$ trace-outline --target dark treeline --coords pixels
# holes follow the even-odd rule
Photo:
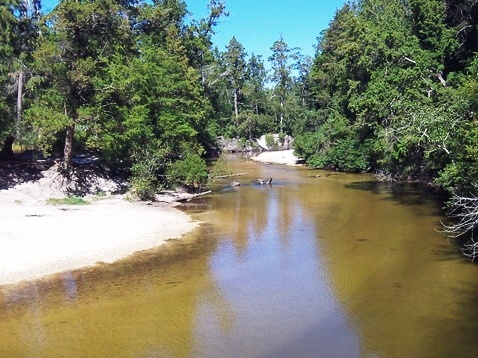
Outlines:
[[[293,135],[296,152],[311,166],[353,172],[376,172],[389,179],[416,179],[432,183],[452,194],[452,204],[473,201],[478,170],[478,130],[476,119],[478,103],[478,2],[470,0],[362,0],[345,4],[319,38],[314,59],[301,55],[300,50],[289,46],[281,35],[271,46],[270,55],[265,59],[259,54],[251,54],[233,37],[224,51],[214,48],[212,41],[215,27],[227,13],[224,1],[210,0],[207,18],[189,20],[186,4],[180,0],[158,0],[146,3],[138,0],[63,0],[51,13],[43,14],[40,0],[6,0],[0,6],[0,135],[14,137],[17,145],[63,155],[63,170],[69,169],[74,152],[94,152],[110,166],[127,170],[132,176],[132,183],[142,198],[150,197],[160,187],[181,183],[191,188],[203,186],[208,180],[204,155],[217,147],[216,141],[219,136],[242,138],[245,142],[268,132]],[[462,220],[469,225],[450,228],[462,232],[474,227],[478,213],[477,205]]]

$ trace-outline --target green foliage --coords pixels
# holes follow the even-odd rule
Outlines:
[[[208,180],[208,174],[205,160],[195,153],[191,153],[187,152],[184,157],[170,164],[167,171],[169,180],[173,185],[177,187],[179,186],[184,187],[190,191],[196,192],[206,187]]]
[[[474,53],[478,51],[476,6],[472,1],[457,2],[430,0],[361,0],[347,3],[339,10],[328,28],[321,34],[314,60],[302,56],[281,37],[271,47],[269,74],[260,55],[249,56],[236,38],[232,38],[224,53],[212,48],[213,28],[226,13],[224,1],[211,0],[205,19],[186,21],[187,10],[185,1],[140,2],[108,0],[62,1],[51,14],[43,17],[38,10],[38,1],[32,2],[34,11],[25,8],[25,2],[11,0],[0,6],[0,135],[6,135],[16,128],[28,133],[28,143],[47,152],[55,151],[74,132],[75,149],[98,152],[109,164],[131,171],[133,187],[141,198],[152,198],[159,188],[182,184],[189,189],[197,190],[208,182],[202,153],[215,147],[215,138],[219,135],[251,140],[265,133],[294,134],[296,151],[311,165],[349,171],[380,170],[398,177],[427,178],[450,190],[472,188],[478,171],[476,161],[476,113],[478,109],[478,58]],[[18,73],[24,73],[27,81],[22,113],[16,113],[16,94],[6,89],[19,87]]]
[[[449,162],[440,172],[437,182],[451,192],[460,193],[475,192],[478,175],[478,127],[476,119],[472,121],[464,123],[456,130],[455,144],[454,142],[450,149],[454,152],[453,161]]]
[[[267,148],[271,149],[272,150],[277,150],[278,147],[273,134],[268,133],[268,134],[265,135],[265,141]]]
[[[294,142],[294,148],[296,153],[305,159],[308,165],[320,168],[326,168],[354,172],[366,170],[370,165],[370,159],[372,148],[372,144],[370,140],[361,141],[348,121],[343,116],[332,116],[315,132],[307,133],[297,136]]]
[[[428,0],[398,1],[364,0],[353,4],[347,4],[338,11],[330,26],[322,35],[309,77],[309,86],[318,115],[296,122],[296,150],[313,166],[330,166],[343,170],[362,170],[368,168],[384,171],[396,176],[434,179],[445,176],[443,168],[456,168],[457,154],[463,150],[456,145],[461,124],[467,122],[467,101],[473,102],[457,90],[463,80],[460,74],[450,73],[455,67],[454,57],[459,45],[456,39],[461,30],[449,26],[451,7],[446,7],[443,2]],[[463,81],[469,86],[468,93],[473,93],[474,80]]]
[[[230,41],[227,47],[227,50],[224,55],[227,78],[232,88],[234,103],[234,112],[235,124],[237,127],[239,112],[239,105],[241,93],[245,81],[246,73],[246,62],[245,58],[246,54],[242,45],[233,37]]]
[[[167,154],[166,150],[161,148],[161,143],[156,143],[156,147],[150,146],[143,148],[138,148],[137,151],[133,152],[133,164],[131,168],[132,175],[131,184],[133,191],[138,198],[142,200],[152,200],[163,184],[165,184],[165,174],[168,163]]]
[[[221,153],[218,158],[214,162],[212,167],[211,174],[212,179],[213,179],[220,176],[231,175],[232,171],[229,160],[228,159],[226,153]]]
[[[69,197],[63,198],[51,198],[47,199],[47,204],[56,206],[59,205],[87,205],[91,203],[80,197],[70,196]]]
[[[241,138],[246,138],[249,140],[260,137],[264,133],[268,133],[274,130],[274,118],[265,114],[256,114],[248,110],[243,112],[239,117],[239,126],[234,129],[236,134]]]

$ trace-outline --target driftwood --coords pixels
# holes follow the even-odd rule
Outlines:
[[[219,179],[232,177],[241,176],[247,175],[249,173],[240,173],[236,174],[232,174],[226,175],[216,176],[213,178]]]
[[[195,194],[185,193],[181,193],[174,191],[169,191],[165,190],[155,196],[155,200],[159,202],[163,202],[168,203],[178,202],[189,201],[197,197],[203,196],[211,193],[212,191],[211,190]]]

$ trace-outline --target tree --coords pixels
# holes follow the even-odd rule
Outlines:
[[[246,72],[246,62],[245,58],[247,55],[242,45],[233,37],[227,46],[226,45],[227,50],[224,55],[227,77],[233,91],[235,127],[239,125],[238,121],[239,113],[239,102],[241,93],[245,82]]]
[[[228,13],[226,9],[224,1],[216,0],[210,0],[208,7],[209,13],[207,17],[199,20],[200,21],[193,20],[190,25],[186,28],[186,33],[185,44],[190,65],[200,71],[202,84],[206,87],[208,74],[210,72],[210,67],[214,60],[212,50],[211,52],[212,42],[211,38],[214,33],[214,28],[222,17],[227,17]]]
[[[328,145],[349,148],[353,152],[358,149],[367,151],[365,166],[357,169],[374,168],[401,177],[407,176],[436,178],[440,169],[451,160],[445,149],[450,146],[451,136],[445,137],[435,128],[451,129],[457,115],[461,119],[461,112],[454,104],[460,104],[455,95],[448,85],[447,57],[453,54],[457,48],[456,37],[445,22],[445,9],[441,1],[425,0],[402,1],[364,0],[353,4],[347,4],[338,11],[330,26],[321,37],[309,80],[315,106],[326,118],[322,118],[323,124],[331,120],[331,114],[335,111],[348,121],[348,126],[353,129],[346,139],[355,145],[345,146],[329,137]],[[327,141],[326,135],[322,140]]]
[[[15,134],[16,139],[20,139],[21,135],[21,130],[25,80],[30,71],[31,55],[36,46],[39,33],[38,22],[40,18],[40,1],[12,1],[3,2],[0,6],[0,97],[2,99],[0,107],[0,116],[7,119],[7,123],[4,123],[5,127],[10,125],[10,122],[14,122],[14,129],[10,132]],[[11,121],[14,116],[15,120]]]
[[[265,113],[265,104],[267,99],[267,95],[265,90],[265,86],[267,78],[267,74],[262,57],[252,54],[247,63],[247,68],[245,86],[244,91],[246,99],[250,109],[257,115]]]
[[[59,133],[64,132],[63,168],[69,169],[73,155],[75,130],[78,126],[87,131],[95,121],[89,114],[96,92],[103,90],[97,85],[102,81],[98,81],[111,58],[118,53],[131,47],[131,35],[129,18],[124,14],[128,14],[130,3],[112,0],[81,1],[65,0],[60,3],[46,19],[50,24],[40,42],[39,48],[35,51],[36,71],[42,77],[41,81],[36,80],[32,84],[39,84],[37,98],[27,114],[39,133],[44,149],[50,148]]]
[[[8,128],[10,123],[7,119],[13,114],[9,105],[9,95],[8,87],[9,79],[8,75],[11,70],[14,57],[15,49],[14,51],[16,18],[14,14],[18,5],[18,1],[7,1],[0,4],[0,87],[0,133],[3,135]]]
[[[207,114],[211,112],[210,106],[201,86],[200,72],[192,67],[187,46],[191,44],[191,35],[185,31],[184,21],[185,11],[182,2],[170,1],[168,2],[143,5],[139,11],[136,38],[137,55],[109,67],[108,77],[112,87],[111,97],[119,92],[124,99],[120,101],[120,114],[104,122],[114,127],[104,129],[108,136],[108,146],[103,149],[112,156],[119,150],[127,159],[127,165],[131,167],[133,187],[141,198],[151,198],[160,187],[180,184],[194,191],[203,184],[206,165],[203,158],[204,148],[210,145],[210,123]],[[98,108],[100,116],[102,109]]]
[[[273,92],[274,92],[274,97],[277,98],[279,105],[278,109],[279,125],[279,130],[282,134],[286,128],[284,124],[285,108],[285,104],[287,96],[290,92],[292,87],[292,82],[291,73],[293,66],[290,61],[296,58],[297,53],[297,49],[291,49],[284,40],[281,33],[279,40],[276,41],[271,48],[272,54],[269,58],[272,68],[271,81],[275,84]]]

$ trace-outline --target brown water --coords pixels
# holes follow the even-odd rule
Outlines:
[[[184,208],[197,219],[206,223],[183,239],[112,265],[60,274],[55,277],[18,286],[0,288],[0,357],[474,357],[478,356],[478,267],[465,259],[457,248],[435,231],[443,219],[439,201],[409,185],[389,185],[377,183],[368,175],[332,175],[307,169],[234,161],[233,170],[250,174],[239,178],[241,187],[228,187],[231,178],[217,184],[216,194],[190,203]],[[273,177],[273,185],[258,185],[254,179]]]

